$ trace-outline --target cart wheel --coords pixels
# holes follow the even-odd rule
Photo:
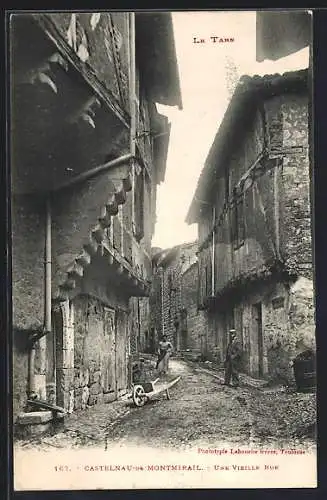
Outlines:
[[[145,404],[147,397],[145,393],[144,388],[140,385],[135,385],[133,391],[133,400],[134,404],[138,407],[142,407]]]

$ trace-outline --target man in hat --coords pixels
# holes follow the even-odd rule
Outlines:
[[[240,364],[242,353],[242,349],[240,344],[237,338],[236,330],[232,329],[229,331],[230,337],[226,352],[225,367],[225,378],[224,385],[229,386],[232,378],[234,387],[239,387],[239,372]]]

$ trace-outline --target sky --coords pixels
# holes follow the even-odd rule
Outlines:
[[[160,105],[157,106],[159,112],[167,116],[171,123],[171,131],[165,180],[158,188],[157,203],[157,220],[152,245],[161,248],[168,248],[181,243],[195,240],[197,236],[197,225],[188,226],[185,222],[185,218],[196,188],[197,181],[212,143],[230,100],[226,82],[226,57],[234,61],[239,76],[259,74],[281,73],[308,67],[309,55],[308,48],[274,62],[270,61],[256,63],[255,12],[205,12],[178,12],[172,14],[177,58],[183,105],[183,110]],[[225,38],[234,38],[234,42],[213,43],[210,38],[215,36]],[[193,43],[193,37],[205,39],[205,43]]]

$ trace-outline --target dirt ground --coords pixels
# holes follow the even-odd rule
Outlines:
[[[316,413],[315,394],[301,394],[281,388],[261,388],[244,385],[237,389],[223,386],[219,378],[213,376],[196,365],[171,359],[169,379],[181,374],[181,379],[175,387],[171,389],[171,399],[167,400],[164,393],[141,408],[134,408],[128,400],[95,406],[75,413],[66,417],[63,430],[54,435],[16,442],[15,447],[39,449],[59,448],[102,447],[107,450],[113,444],[125,445],[133,444],[180,449],[197,446],[216,446],[228,443],[239,446],[246,445],[283,447],[314,446]]]

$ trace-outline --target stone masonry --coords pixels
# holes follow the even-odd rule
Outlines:
[[[168,250],[162,251],[160,257],[156,259],[155,271],[153,281],[150,300],[151,308],[150,312],[154,327],[159,338],[164,333],[172,343],[177,351],[183,348],[183,334],[185,338],[186,326],[182,303],[182,290],[181,286],[183,273],[196,261],[196,256],[197,242],[193,242],[180,245]]]
[[[278,91],[267,94],[257,106],[245,109],[247,124],[246,130],[235,127],[234,146],[216,180],[209,185],[208,192],[200,194],[211,206],[194,217],[199,224],[200,305],[206,316],[206,349],[210,352],[213,346],[218,345],[223,359],[227,341],[227,333],[230,328],[236,328],[240,335],[244,351],[243,368],[251,374],[288,381],[293,378],[292,361],[298,353],[310,348],[315,349],[315,332],[311,214],[311,172],[309,152],[309,132],[308,99],[304,72],[280,76],[268,76],[252,81],[248,78],[249,92],[259,92],[267,83],[280,85]],[[215,262],[212,261],[212,228],[213,206],[215,206]],[[286,85],[288,79],[302,82],[293,88]],[[256,176],[250,175],[259,164],[260,170]],[[247,91],[245,83],[243,87],[244,96]],[[204,171],[199,182],[204,182]],[[213,280],[214,290],[209,286]],[[220,163],[217,158],[211,162]]]

